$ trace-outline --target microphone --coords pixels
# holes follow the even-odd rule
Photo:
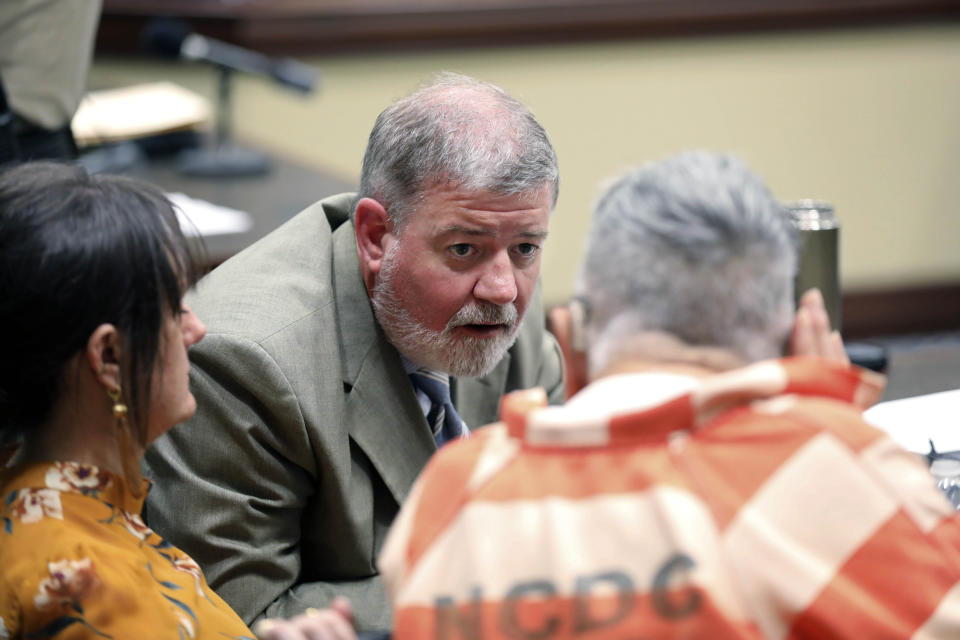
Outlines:
[[[316,83],[316,73],[312,68],[291,58],[272,58],[257,52],[191,32],[183,22],[167,19],[150,21],[144,29],[141,39],[145,49],[170,57],[196,61],[205,61],[220,67],[271,77],[280,84],[304,93],[312,92]]]

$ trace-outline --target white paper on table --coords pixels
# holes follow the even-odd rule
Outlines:
[[[253,225],[253,220],[249,213],[198,199],[193,198],[182,193],[177,192],[165,194],[174,205],[183,233],[188,236],[207,236],[240,233],[250,230]]]
[[[865,421],[886,432],[895,441],[909,451],[922,454],[929,453],[931,440],[938,452],[960,451],[960,390],[948,391],[879,403],[864,412]]]
[[[201,127],[211,119],[211,108],[208,100],[203,96],[176,84],[166,81],[145,83],[124,87],[88,92],[81,101],[71,122],[73,136],[80,147],[133,139],[174,131]]]

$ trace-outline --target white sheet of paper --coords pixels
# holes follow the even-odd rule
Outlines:
[[[201,127],[211,119],[211,106],[205,97],[174,83],[162,81],[90,92],[84,96],[71,122],[72,131],[77,143],[81,147],[148,136],[183,129]]]
[[[879,403],[864,412],[865,420],[890,435],[892,439],[908,450],[916,453],[925,454],[930,451],[929,441],[933,441],[937,452],[960,451],[960,390],[948,391]]]
[[[182,193],[177,192],[166,194],[174,205],[184,234],[188,236],[207,236],[238,233],[242,233],[252,228],[253,220],[249,213],[231,208],[211,203],[207,201],[193,198]]]

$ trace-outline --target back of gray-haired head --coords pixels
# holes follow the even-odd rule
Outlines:
[[[385,207],[395,225],[401,226],[426,189],[441,186],[506,195],[526,193],[550,186],[555,204],[558,187],[558,167],[555,152],[543,128],[526,107],[494,85],[458,74],[443,73],[428,85],[391,105],[379,115],[371,132],[363,162],[359,196],[374,198]]]
[[[779,355],[793,319],[793,277],[796,267],[796,234],[788,217],[760,178],[733,157],[714,153],[688,152],[626,173],[610,186],[598,202],[577,289],[590,308],[586,334],[593,371],[606,367],[633,335],[650,331],[671,333],[689,345],[727,348],[750,362]]]

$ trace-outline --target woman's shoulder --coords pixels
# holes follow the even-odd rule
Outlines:
[[[121,530],[134,531],[140,516],[131,516],[128,510],[131,506],[138,512],[139,501],[132,501],[122,481],[112,474],[92,466],[85,466],[74,463],[50,463],[13,470],[4,470],[0,477],[0,537],[3,553],[8,554],[30,548],[43,555],[61,547],[73,548],[80,544],[95,547],[116,545]]]
[[[106,634],[115,637],[203,637],[212,632],[215,637],[249,637],[249,632],[237,615],[210,590],[197,563],[145,526],[139,516],[86,496],[49,490],[53,493],[22,492],[5,512],[27,512],[27,518],[6,515],[0,534],[0,619],[13,638],[30,633],[42,637],[56,637],[55,630],[73,626],[88,628],[91,639]],[[28,506],[16,506],[16,500],[27,500]]]
[[[82,581],[92,576],[102,577],[104,567],[115,569],[123,565],[125,554],[136,555],[136,548],[142,538],[135,535],[138,528],[143,526],[140,518],[94,496],[34,484],[11,489],[9,484],[5,485],[0,512],[0,581],[12,586],[23,597],[25,591],[41,591],[40,584],[56,576],[73,577]]]
[[[65,514],[60,492],[48,489],[27,491],[21,490],[4,511],[0,533],[0,620],[13,638],[30,633],[53,637],[55,630],[79,623],[86,624],[84,612],[92,598],[98,598],[115,589],[105,588],[105,583],[116,580],[114,571],[106,570],[120,560],[108,543],[100,539],[84,523],[71,521],[69,504]]]

